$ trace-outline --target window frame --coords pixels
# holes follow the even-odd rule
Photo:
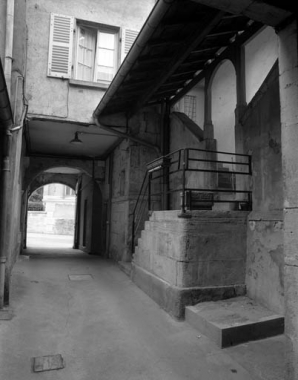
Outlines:
[[[73,67],[71,79],[78,81],[95,85],[99,85],[101,84],[105,85],[110,84],[120,66],[121,39],[120,38],[120,27],[112,26],[99,23],[96,23],[75,19],[75,28],[74,26],[75,33],[75,37],[73,53]],[[115,38],[114,63],[114,71],[112,80],[96,80],[96,75],[98,47],[98,36],[100,31],[109,33],[114,34]],[[91,81],[78,78],[78,65],[79,43],[79,34],[80,27],[84,27],[87,29],[93,29],[96,33],[95,51],[94,56],[92,79]]]

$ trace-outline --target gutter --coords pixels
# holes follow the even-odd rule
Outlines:
[[[172,6],[177,0],[159,0],[154,7],[151,12],[141,30],[128,54],[117,72],[115,76],[108,89],[95,110],[93,114],[93,119],[98,121],[99,116],[102,112],[108,103],[135,63],[140,53],[145,47],[148,41],[163,17],[166,13]]]

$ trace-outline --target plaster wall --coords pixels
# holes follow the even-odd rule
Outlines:
[[[215,72],[215,75],[212,81],[212,120],[214,128],[214,137],[217,142],[217,150],[219,151],[235,153],[235,119],[236,97],[236,76],[234,66],[230,61],[227,60],[222,62]]]
[[[72,80],[64,80],[60,78],[47,77],[50,19],[51,12],[72,16],[79,20],[115,26],[121,28],[128,28],[139,31],[154,4],[153,0],[142,1],[138,0],[131,1],[121,0],[102,0],[62,1],[58,3],[53,0],[41,0],[37,2],[33,0],[27,0],[28,49],[27,74],[27,98],[29,102],[29,114],[52,117],[56,117],[81,122],[91,123],[93,112],[108,86],[99,87],[88,82],[83,85],[76,83]]]
[[[187,124],[182,122],[182,120],[178,118],[173,114],[171,118],[170,133],[170,152],[175,152],[176,150],[188,148],[199,149],[206,149],[205,141],[199,140],[197,136],[192,133],[187,126]],[[186,179],[186,186],[195,188],[204,187],[205,181],[207,176],[202,173],[192,172],[188,172]],[[170,175],[170,189],[174,189],[181,188],[182,184],[182,172],[174,173],[175,174]],[[180,197],[180,193],[173,193],[170,197],[170,209],[176,210],[180,209],[180,205],[181,201]],[[197,158],[203,158],[203,153],[191,153]],[[173,160],[178,159],[177,153],[173,158]],[[199,130],[200,128],[198,125],[197,127]],[[193,167],[198,165],[194,164]]]
[[[246,84],[246,100],[248,104],[252,99],[260,87],[274,63],[278,57],[278,37],[273,28],[271,27],[263,28],[260,33],[245,45],[245,62]]]
[[[196,124],[202,128],[203,128],[204,124],[204,80],[201,82],[187,93],[187,95],[196,97],[195,98],[195,102],[196,116],[193,120]],[[184,112],[185,110],[185,98],[183,98],[174,106],[173,111]]]
[[[251,102],[241,122],[243,126],[244,148],[245,152],[251,151],[252,155],[253,181],[252,185],[253,195],[253,212],[249,215],[247,253],[247,262],[246,281],[248,295],[277,313],[284,314],[283,240],[282,242],[283,221],[282,213],[283,205],[282,171],[281,158],[281,134],[278,68],[276,64]]]

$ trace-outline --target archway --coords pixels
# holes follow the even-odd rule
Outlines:
[[[64,166],[42,165],[47,168],[42,171],[36,164],[36,168],[26,177],[31,179],[24,194],[23,241],[23,248],[27,247],[26,237],[27,233],[26,219],[28,202],[29,197],[39,188],[47,188],[47,186],[59,188],[60,194],[64,199],[74,191],[76,200],[75,205],[74,221],[72,223],[64,221],[59,212],[59,206],[52,206],[52,226],[47,228],[44,232],[55,234],[60,233],[62,228],[62,234],[68,233],[66,227],[72,224],[74,227],[71,247],[83,251],[87,253],[100,255],[105,252],[105,223],[103,223],[104,217],[104,208],[101,187],[101,182],[98,180],[100,171],[98,166],[91,171],[85,169],[92,169],[92,166],[81,168],[76,165],[68,166]],[[45,194],[52,196],[47,190]],[[38,210],[42,213],[48,210]],[[53,188],[48,188],[53,192]]]
[[[71,249],[74,245],[76,196],[75,187],[71,187],[61,183],[53,182],[40,187],[33,191],[28,200],[27,227],[27,233],[26,244],[28,248],[39,248],[55,250],[55,254],[57,249]]]

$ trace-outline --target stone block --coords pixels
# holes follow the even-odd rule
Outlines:
[[[260,305],[257,304],[247,297],[238,297],[230,299],[214,302],[203,302],[193,306],[186,306],[185,317],[186,321],[216,343],[221,348],[227,347],[253,340],[261,339],[277,335],[283,334],[284,330],[284,317],[274,313]]]
[[[154,300],[157,304],[174,317],[180,319],[184,318],[185,306],[189,305],[193,305],[198,302],[214,300],[219,300],[244,295],[245,293],[245,285],[239,285],[223,287],[206,287],[202,288],[198,287],[183,288],[172,285],[171,284],[150,272],[140,267],[134,263],[132,263],[132,268],[131,277],[132,281]]]
[[[286,209],[284,212],[284,259],[286,264],[291,265],[298,265],[298,238],[297,234],[298,226],[298,208],[296,209]]]
[[[163,256],[158,255],[153,253],[151,263],[152,273],[164,280],[173,285],[176,285],[177,281],[177,276],[176,261],[170,258]]]
[[[237,259],[233,260],[217,260],[193,262],[177,262],[177,286],[185,287],[196,286],[204,287],[205,286],[225,286],[245,283],[245,261],[242,259]]]

